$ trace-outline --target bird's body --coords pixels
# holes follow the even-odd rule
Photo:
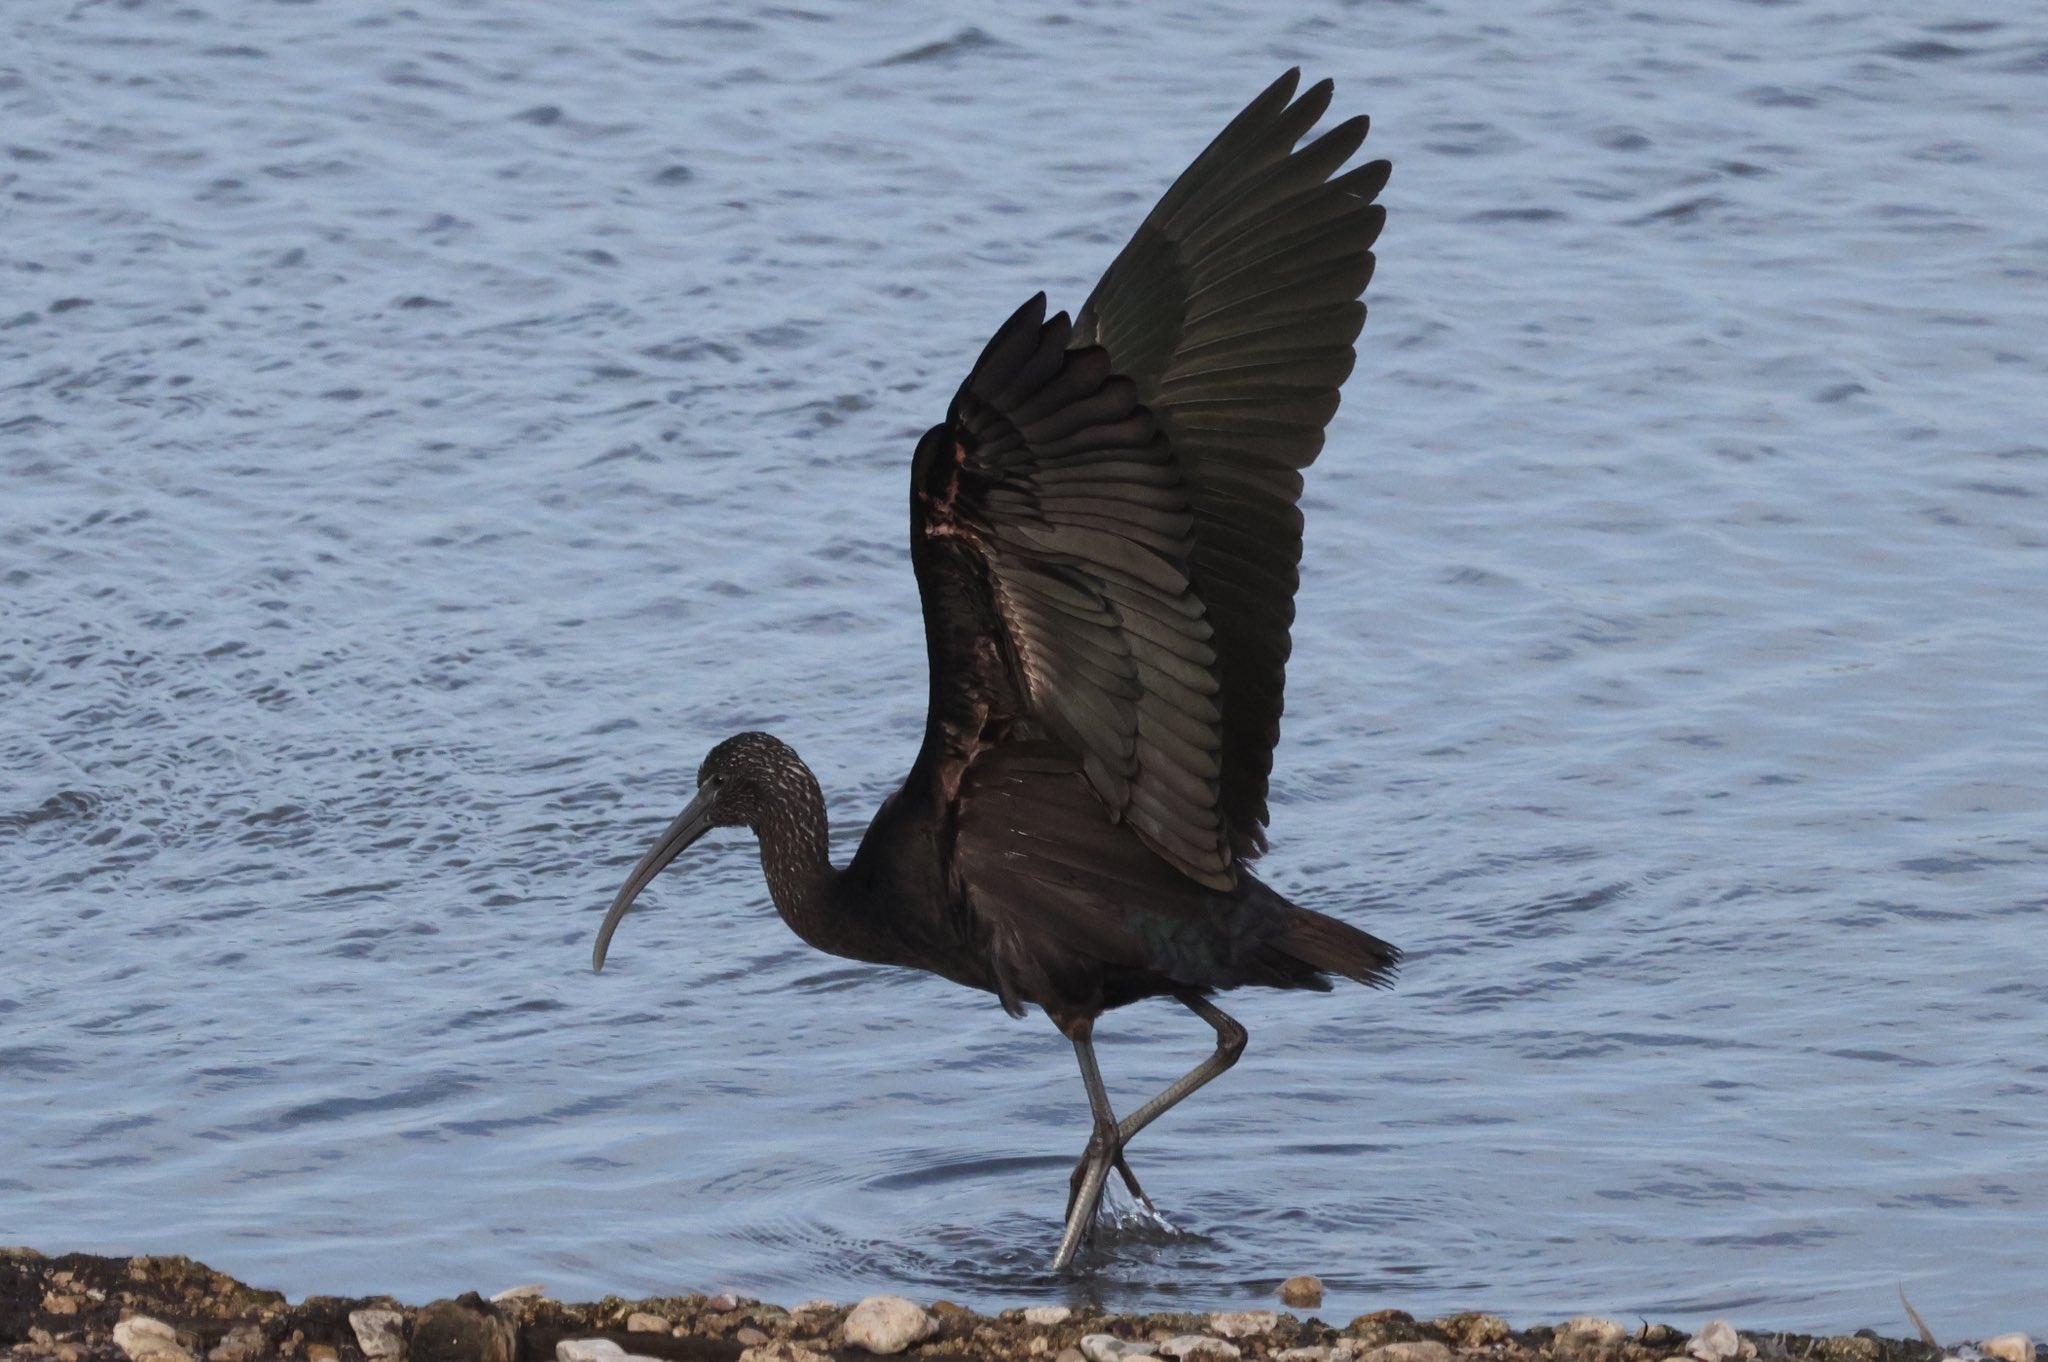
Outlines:
[[[1328,988],[1321,972],[1376,973],[1384,968],[1384,943],[1357,943],[1358,960],[1344,959],[1344,924],[1293,905],[1243,869],[1227,891],[1192,882],[1102,815],[1077,765],[1054,742],[1010,742],[975,763],[961,793],[942,803],[923,761],[876,814],[851,862],[841,870],[830,866],[822,793],[793,751],[769,735],[749,732],[726,741],[712,760],[786,793],[754,821],[765,877],[780,917],[807,945],[842,958],[924,970],[994,995],[1014,1014],[1035,1003],[1061,1024],[1155,996],[1256,984],[1284,988]]]
[[[1074,1043],[1095,1117],[1095,1135],[1076,1172],[1057,1266],[1070,1259],[1113,1168],[1139,1193],[1121,1150],[1141,1126],[1235,1061],[1245,1032],[1206,999],[1239,986],[1328,989],[1331,974],[1384,985],[1399,953],[1363,931],[1286,901],[1247,868],[1265,846],[1266,783],[1278,730],[1301,533],[1299,470],[1316,457],[1362,322],[1386,162],[1337,173],[1365,136],[1362,118],[1295,149],[1330,101],[1327,81],[1295,100],[1293,71],[1252,103],[1170,189],[1072,322],[1034,297],[1000,328],[911,462],[911,557],[923,604],[931,688],[925,739],[905,783],[880,808],[848,867],[832,867],[818,782],[790,748],[766,734],[744,733],[715,746],[700,770],[698,795],[629,876],[600,932],[595,962],[642,887],[710,826],[752,827],[776,910],[809,945],[850,959],[917,968],[992,994],[1014,1015],[1037,1004]],[[1217,1052],[1164,1094],[1118,1122],[1095,1069],[1091,1027],[1101,1012],[1157,995],[1177,999],[1217,1028]]]

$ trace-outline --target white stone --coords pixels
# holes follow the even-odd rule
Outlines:
[[[829,1311],[838,1309],[838,1302],[826,1298],[814,1298],[799,1303],[791,1308],[792,1315],[816,1311]]]
[[[627,1352],[617,1343],[609,1339],[595,1338],[579,1340],[560,1340],[557,1344],[557,1362],[664,1362],[664,1360],[646,1355]]]
[[[1155,1356],[1157,1349],[1156,1344],[1126,1341],[1107,1334],[1091,1334],[1080,1339],[1080,1349],[1087,1362],[1116,1362],[1125,1358]]]
[[[1050,1327],[1064,1322],[1072,1316],[1072,1309],[1066,1305],[1031,1306],[1024,1309],[1023,1316],[1026,1323],[1040,1327]]]
[[[575,1340],[565,1339],[558,1341],[556,1350],[557,1362],[618,1362],[626,1356],[624,1349],[617,1343],[609,1339],[595,1338]]]
[[[1272,1311],[1215,1312],[1210,1318],[1211,1328],[1228,1339],[1260,1335],[1270,1332],[1277,1325],[1278,1315]]]
[[[531,1283],[514,1286],[498,1293],[491,1298],[492,1302],[499,1303],[530,1299],[540,1299],[545,1296],[546,1288],[542,1283]]]
[[[2009,1333],[1981,1341],[1978,1346],[1980,1352],[2001,1362],[2034,1362],[2035,1353],[2033,1341],[2024,1333]]]
[[[1328,1346],[1316,1345],[1291,1348],[1273,1354],[1274,1362],[1331,1362],[1337,1354],[1335,1349]]]
[[[396,1359],[405,1354],[404,1317],[402,1313],[388,1309],[363,1309],[350,1312],[348,1319],[359,1345],[366,1357]]]
[[[849,1312],[843,1327],[848,1342],[869,1352],[886,1355],[898,1353],[929,1336],[937,1330],[937,1321],[914,1303],[900,1296],[878,1295],[864,1298]]]
[[[134,1315],[117,1323],[113,1331],[114,1341],[133,1362],[192,1362],[191,1354],[178,1344],[176,1332],[170,1325],[145,1315]]]
[[[629,1332],[654,1333],[669,1333],[672,1325],[667,1319],[653,1313],[636,1311],[629,1314],[626,1324]]]
[[[1730,1323],[1724,1320],[1713,1320],[1702,1326],[1687,1344],[1687,1353],[1703,1362],[1720,1362],[1741,1356],[1741,1341]]]
[[[1567,1321],[1557,1332],[1576,1336],[1575,1341],[1582,1342],[1590,1341],[1599,1344],[1619,1344],[1628,1338],[1628,1329],[1618,1321],[1592,1316],[1580,1316]]]
[[[1242,1354],[1234,1344],[1204,1335],[1182,1335],[1168,1339],[1159,1345],[1159,1352],[1168,1357],[1180,1359],[1203,1359],[1207,1358],[1238,1359]]]

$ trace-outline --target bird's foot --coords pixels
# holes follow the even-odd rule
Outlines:
[[[1137,1229],[1176,1234],[1178,1229],[1157,1209],[1128,1165],[1114,1127],[1096,1129],[1070,1176],[1070,1191],[1065,1215],[1066,1231],[1055,1267],[1062,1267],[1080,1242],[1093,1242],[1097,1227],[1106,1224],[1113,1230]],[[1123,1203],[1108,1181],[1112,1170],[1118,1174],[1133,1200]],[[1082,1206],[1084,1196],[1090,1204]]]
[[[1115,1124],[1098,1124],[1070,1179],[1070,1191],[1062,1239],[1052,1265],[1055,1272],[1067,1267],[1084,1237],[1092,1237],[1110,1169],[1117,1168],[1137,1196],[1144,1197],[1123,1159]]]
[[[1085,1182],[1090,1165],[1100,1156],[1106,1141],[1102,1130],[1097,1130],[1079,1159],[1070,1177],[1070,1192],[1066,1214],[1071,1218]],[[1158,1212],[1129,1167],[1119,1144],[1110,1156],[1110,1166],[1120,1175],[1124,1185],[1145,1211],[1156,1217]]]

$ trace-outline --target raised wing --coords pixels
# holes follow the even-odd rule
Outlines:
[[[1187,576],[1193,515],[1173,453],[1101,347],[1071,347],[1071,326],[1064,312],[1047,321],[1042,293],[1014,314],[992,339],[954,399],[946,424],[927,434],[915,467],[914,534],[928,545],[918,558],[929,629],[948,599],[947,573],[987,593],[973,623],[997,637],[993,651],[933,643],[934,692],[980,692],[996,710],[1014,696],[1020,713],[975,714],[975,726],[1021,719],[1043,725],[1079,756],[1088,781],[1110,812],[1184,873],[1220,888],[1233,882],[1229,839],[1217,806],[1222,731],[1209,626]],[[934,543],[966,549],[965,559],[935,553]],[[964,761],[968,743],[953,743]]]
[[[1298,151],[1294,146],[1328,109],[1333,85],[1324,80],[1293,100],[1300,72],[1290,70],[1248,106],[1176,181],[1114,261],[1077,317],[1071,344],[1106,348],[1116,373],[1128,377],[1173,452],[1194,520],[1188,579],[1206,608],[1222,719],[1218,808],[1236,854],[1249,859],[1264,850],[1268,777],[1279,728],[1301,549],[1300,471],[1315,459],[1351,366],[1384,210],[1372,202],[1391,170],[1384,159],[1336,174],[1363,142],[1366,118],[1349,119]]]
[[[1369,202],[1387,174],[1383,161],[1331,179],[1364,138],[1364,119],[1348,121],[1297,153],[1293,145],[1328,106],[1327,81],[1290,104],[1298,74],[1291,72],[1246,109],[1176,183],[1117,259],[1073,325],[1063,313],[1046,320],[1043,294],[1019,309],[990,341],[941,424],[921,442],[913,472],[913,547],[926,613],[941,786],[953,790],[978,752],[1012,732],[1013,720],[1044,727],[1078,756],[1087,782],[1110,812],[1181,872],[1217,890],[1235,883],[1235,861],[1263,850],[1266,782],[1277,732],[1300,552],[1299,470],[1314,458],[1352,360],[1381,212]]]

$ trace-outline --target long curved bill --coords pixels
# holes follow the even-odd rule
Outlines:
[[[717,795],[715,783],[706,783],[633,868],[610,908],[600,928],[593,951],[593,971],[601,971],[614,932],[640,892],[683,851],[704,835],[713,825],[712,817]]]

